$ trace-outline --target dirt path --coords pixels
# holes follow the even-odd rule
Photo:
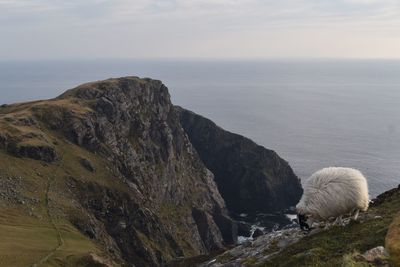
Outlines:
[[[58,166],[58,168],[55,172],[53,176],[53,177],[48,179],[47,184],[45,196],[45,204],[47,215],[52,226],[56,232],[57,236],[58,245],[51,251],[48,254],[32,265],[32,267],[39,267],[43,264],[47,262],[49,258],[51,258],[57,251],[61,249],[64,244],[64,240],[60,231],[56,224],[54,219],[51,213],[49,203],[50,202],[49,193],[52,185],[56,179],[57,175],[57,171],[59,170],[60,166]]]

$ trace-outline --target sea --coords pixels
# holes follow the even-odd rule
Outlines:
[[[85,82],[123,76],[149,77],[162,80],[169,89],[173,103],[179,105],[211,119],[224,129],[249,137],[257,143],[275,151],[291,165],[295,172],[303,181],[318,169],[331,166],[353,167],[359,169],[368,179],[371,198],[400,184],[400,60],[240,60],[226,60],[118,59],[99,59],[95,60],[23,61],[0,61],[0,104],[52,98],[57,96],[66,90]]]

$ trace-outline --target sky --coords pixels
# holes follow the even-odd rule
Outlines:
[[[249,58],[253,59],[278,58],[400,58],[400,0],[194,0],[4,0],[0,0],[0,60],[8,60],[126,58]]]

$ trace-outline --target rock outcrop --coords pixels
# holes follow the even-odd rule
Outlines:
[[[64,214],[72,224],[88,237],[103,245],[106,250],[121,261],[139,266],[155,266],[162,265],[174,258],[208,253],[236,241],[235,225],[228,215],[224,201],[219,193],[212,174],[204,165],[193,148],[180,124],[179,119],[173,109],[167,89],[160,81],[128,77],[85,84],[68,91],[56,99],[8,106],[2,108],[0,115],[0,127],[1,131],[0,148],[18,157],[29,158],[50,163],[56,161],[60,167],[72,159],[95,177],[105,174],[97,171],[96,161],[104,160],[109,164],[105,181],[87,181],[80,175],[70,175],[68,170],[63,178],[70,193],[69,197],[75,205]],[[91,160],[78,154],[69,156],[68,151],[75,147],[84,148],[90,153]],[[109,182],[124,185],[119,189],[107,186]]]
[[[174,257],[183,256],[188,253],[181,242],[186,242],[192,252],[198,254],[222,248],[227,244],[234,242],[234,233],[233,224],[229,218],[224,202],[215,185],[212,173],[205,168],[186,136],[173,109],[167,88],[159,81],[130,77],[119,79],[113,79],[101,82],[85,84],[63,94],[58,99],[76,99],[85,101],[92,111],[80,116],[68,114],[59,121],[53,119],[52,124],[63,126],[58,129],[72,142],[89,150],[100,154],[112,161],[120,178],[126,180],[132,190],[126,194],[111,191],[106,188],[89,189],[95,186],[78,185],[80,196],[86,196],[81,202],[85,208],[104,224],[107,231],[115,239],[124,258],[129,262],[161,264]],[[230,238],[223,238],[227,228],[230,233]],[[226,218],[226,222],[219,225],[220,217]],[[94,206],[93,198],[98,200]]]
[[[268,212],[280,211],[296,204],[299,200],[302,194],[302,189],[299,178],[295,174],[287,162],[282,159],[273,151],[265,148],[242,136],[224,130],[208,119],[180,107],[175,107],[176,111],[179,115],[182,126],[188,135],[190,140],[208,169],[213,172],[219,190],[226,203],[229,210],[236,213],[245,213]]]
[[[56,249],[60,262],[64,248],[72,247],[81,249],[77,255],[86,255],[69,264],[74,267],[78,262],[94,261],[87,255],[99,255],[109,262],[130,266],[162,266],[174,259],[199,255],[223,249],[236,242],[237,225],[229,216],[221,191],[233,211],[277,210],[294,204],[301,192],[298,180],[286,162],[282,160],[273,152],[265,149],[242,137],[223,131],[210,122],[172,106],[167,88],[160,81],[133,77],[127,77],[84,84],[68,91],[55,99],[10,105],[0,106],[0,171],[4,169],[9,177],[20,177],[21,190],[17,194],[28,207],[20,208],[22,201],[2,203],[0,198],[0,210],[8,209],[8,204],[14,205],[12,209],[20,211],[19,216],[25,220],[27,216],[35,217],[38,221],[33,227],[43,224],[55,234],[60,246],[50,249],[50,256]],[[193,133],[198,130],[210,138],[204,140],[198,139]],[[238,201],[233,201],[231,194],[240,187]],[[67,227],[77,236],[69,241],[70,234],[64,237]],[[24,255],[41,254],[32,246]],[[190,124],[188,117],[195,116],[195,125]],[[210,142],[205,149],[201,149],[202,142]],[[65,262],[75,259],[66,255]],[[30,201],[31,197],[46,201]],[[86,245],[76,246],[77,240]],[[18,217],[13,210],[12,218]],[[230,182],[234,187],[225,186]],[[217,150],[209,150],[210,145]]]

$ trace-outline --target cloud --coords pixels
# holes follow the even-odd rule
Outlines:
[[[396,54],[394,47],[399,44],[398,29],[400,25],[400,2],[395,0],[210,0],[39,0],[0,0],[0,33],[5,41],[0,44],[0,57],[16,55],[22,56],[53,57],[58,55],[91,56],[102,55],[123,57],[128,56],[179,56],[256,56],[295,55],[304,56],[316,54],[321,55],[359,55],[361,50],[365,55]],[[337,39],[343,42],[337,45]]]
[[[162,20],[166,19],[195,18],[209,16],[217,16],[221,18],[246,18],[252,20],[251,16],[262,16],[266,19],[292,19],[308,17],[323,19],[328,18],[332,19],[355,16],[355,18],[375,16],[385,17],[387,15],[399,14],[399,2],[394,0],[284,0],[278,1],[262,0],[138,0],[63,0],[0,0],[0,16],[11,18],[29,14],[32,19],[45,15],[60,15],[64,18],[82,19],[82,21],[95,20],[99,21],[111,19],[117,21],[130,21],[152,19]]]

